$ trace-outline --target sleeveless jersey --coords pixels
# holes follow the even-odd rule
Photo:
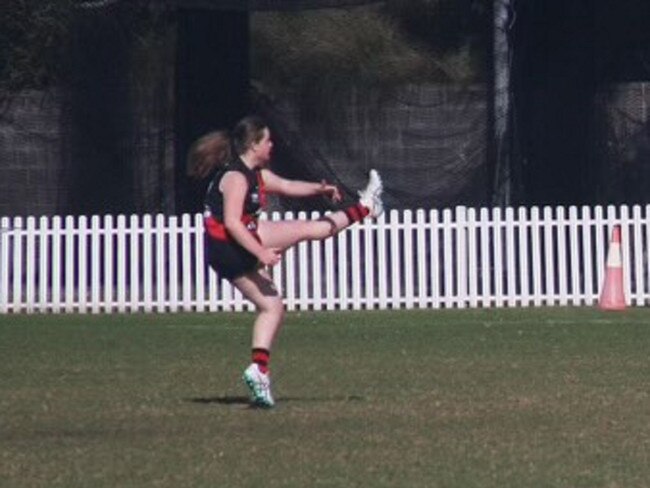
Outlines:
[[[257,219],[266,202],[266,197],[261,173],[259,169],[252,170],[245,165],[241,159],[237,157],[217,173],[208,187],[204,201],[204,221],[207,232],[211,237],[221,240],[231,240],[223,224],[224,220],[224,206],[223,195],[219,188],[223,176],[229,171],[238,171],[244,175],[248,184],[248,189],[244,201],[242,220],[250,231],[255,232],[257,228]]]

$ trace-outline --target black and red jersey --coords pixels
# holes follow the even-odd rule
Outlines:
[[[249,169],[238,156],[217,173],[208,187],[204,201],[204,213],[206,228],[212,237],[223,239],[228,238],[223,227],[224,217],[224,206],[223,195],[219,187],[223,176],[230,171],[238,171],[244,175],[248,183],[248,188],[244,203],[242,220],[251,231],[255,231],[257,218],[266,203],[266,197],[260,169]]]

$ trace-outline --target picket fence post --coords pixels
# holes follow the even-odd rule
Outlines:
[[[273,269],[273,279],[283,292],[288,310],[499,307],[534,306],[594,306],[604,277],[604,264],[613,225],[621,225],[625,293],[631,305],[644,306],[650,298],[650,205],[588,207],[475,208],[392,210],[374,220],[367,220],[327,240],[302,243],[286,252],[281,264]],[[245,311],[254,308],[230,283],[223,281],[205,264],[202,215],[148,215],[21,217],[0,217],[0,313],[105,313],[116,312]],[[318,212],[281,215],[277,212],[261,218],[278,219],[318,219]]]

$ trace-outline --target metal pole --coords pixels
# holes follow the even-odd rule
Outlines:
[[[497,206],[507,206],[512,204],[512,176],[510,144],[511,106],[511,76],[510,65],[511,55],[508,34],[511,23],[512,4],[515,0],[494,0],[493,7],[493,87],[493,107],[494,112],[493,131],[495,153],[494,157],[495,165],[494,174],[493,203]]]

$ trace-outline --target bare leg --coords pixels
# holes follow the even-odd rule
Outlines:
[[[365,189],[359,192],[359,203],[344,210],[328,214],[317,220],[275,221],[259,221],[258,234],[264,246],[277,249],[283,251],[302,241],[309,240],[321,240],[335,235],[355,222],[362,220],[366,216],[377,217],[384,211],[381,197],[383,190],[381,179],[375,170],[370,170],[368,183]]]
[[[351,225],[350,218],[342,211],[338,211],[324,216],[317,220],[259,221],[258,234],[263,244],[267,247],[285,250],[302,241],[309,240],[320,240],[325,239],[334,235]]]
[[[260,348],[270,351],[274,341],[282,325],[284,314],[284,306],[280,295],[273,281],[266,270],[259,270],[234,279],[232,283],[248,299],[257,307],[258,314],[254,323],[252,338],[252,348]]]
[[[244,372],[243,379],[250,391],[253,405],[266,408],[274,407],[274,402],[271,392],[271,384],[269,375],[268,364],[269,355],[276,336],[282,325],[284,314],[284,308],[281,297],[266,270],[258,270],[232,280],[233,285],[241,291],[244,296],[256,305],[258,313],[254,324],[252,336],[252,362]]]

